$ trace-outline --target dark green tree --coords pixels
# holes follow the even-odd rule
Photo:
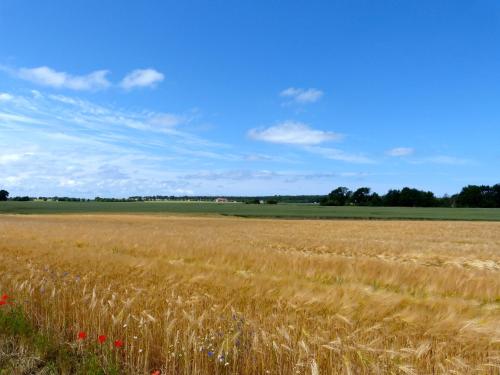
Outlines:
[[[494,205],[495,203],[494,207],[499,208],[500,208],[500,184],[494,184],[496,185],[492,186],[492,190]]]
[[[246,199],[245,204],[260,204],[260,200],[258,199],[249,199],[251,200],[247,200]]]
[[[369,198],[369,205],[372,206],[382,206],[383,204],[383,202],[382,197],[381,197],[375,192],[371,194]]]
[[[384,207],[385,206],[400,206],[401,193],[400,190],[394,189],[388,191],[386,195],[382,198]]]
[[[347,187],[338,187],[328,194],[328,196],[320,202],[323,205],[337,206],[341,206],[345,205],[348,201],[352,193]]]
[[[350,203],[354,204],[355,205],[367,205],[369,202],[371,197],[370,196],[370,188],[366,187],[360,187],[362,188],[358,188],[355,192],[354,191],[350,197]]]
[[[8,199],[9,193],[8,191],[4,190],[0,190],[0,201],[6,201]]]
[[[429,207],[437,205],[437,201],[432,192],[427,192],[412,188],[405,187],[401,190],[399,198],[399,205],[406,207]]]
[[[488,188],[490,187],[484,186],[472,185],[468,185],[461,190],[457,197],[456,202],[458,206],[467,207],[486,207],[488,206],[485,201],[485,196],[488,195]]]

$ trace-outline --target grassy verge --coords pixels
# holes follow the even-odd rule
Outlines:
[[[53,339],[51,335],[39,331],[27,318],[20,307],[5,304],[0,311],[0,374],[84,374],[89,375],[120,374],[119,368],[113,363],[102,364],[101,359],[90,351],[84,350],[76,344],[61,343]]]

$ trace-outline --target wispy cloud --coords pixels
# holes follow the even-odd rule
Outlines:
[[[291,182],[317,180],[326,180],[338,177],[357,178],[365,176],[367,174],[354,172],[314,172],[292,171],[253,170],[220,170],[216,171],[211,170],[207,171],[201,171],[191,174],[184,175],[183,178],[189,180],[216,181],[241,181],[264,180],[280,180],[284,182]]]
[[[338,140],[342,138],[342,135],[337,133],[326,131],[313,129],[308,125],[300,122],[286,121],[273,126],[262,129],[251,129],[248,133],[249,137],[255,140],[263,141],[273,143],[297,145],[316,145],[325,142]]]
[[[433,156],[426,157],[412,161],[417,164],[424,163],[442,164],[447,165],[456,165],[458,166],[474,164],[474,161],[469,159],[456,157],[452,156],[442,155],[437,155]]]
[[[293,103],[304,104],[317,102],[323,95],[323,91],[313,88],[306,89],[300,88],[296,88],[290,87],[280,92],[280,96],[286,98],[290,99]]]
[[[12,99],[12,95],[11,95],[7,93],[0,93],[0,101],[7,101]]]
[[[20,114],[14,114],[10,113],[0,112],[0,121],[3,121],[5,125],[10,127],[17,123],[34,124],[44,124],[44,122],[43,121]]]
[[[186,117],[184,116],[173,114],[163,113],[165,114],[160,114],[154,117],[149,121],[152,125],[161,127],[166,128],[172,128],[177,126],[186,122]]]
[[[108,88],[111,84],[107,77],[109,72],[106,70],[98,70],[85,75],[74,75],[64,72],[58,71],[46,66],[41,66],[34,68],[21,68],[15,71],[15,75],[24,80],[26,80],[39,85],[57,88],[63,88],[82,91],[85,90],[98,90]]]
[[[1,153],[0,156],[0,165],[3,165],[19,161],[26,158],[30,157],[34,155],[34,153],[31,153],[27,152],[25,153]]]
[[[390,156],[397,157],[408,156],[413,154],[415,150],[413,148],[407,147],[396,147],[398,148],[394,148],[387,151],[386,154]]]
[[[127,74],[123,79],[120,84],[122,88],[129,90],[134,88],[143,87],[154,87],[158,83],[164,80],[164,75],[152,68],[146,69],[137,69]]]
[[[352,163],[369,164],[374,163],[375,161],[362,154],[349,153],[339,149],[326,147],[314,146],[309,146],[305,148],[308,152],[319,155],[327,159],[335,160]]]
[[[157,193],[174,194],[178,189],[193,190],[192,184],[178,179],[183,171],[206,167],[219,160],[232,161],[244,160],[245,155],[228,152],[227,146],[204,139],[189,131],[189,115],[146,111],[131,111],[97,104],[74,97],[59,95],[48,95],[37,92],[32,95],[11,95],[10,101],[0,101],[0,167],[0,180],[4,186],[19,192],[42,194],[67,194],[91,196],[95,194],[108,195],[143,193]]]
[[[72,96],[47,94],[35,91],[27,95],[10,95],[9,101],[0,101],[0,184],[14,195],[65,195],[90,197],[97,196],[126,196],[138,194],[224,194],[251,193],[253,189],[263,189],[263,185],[256,182],[253,187],[248,182],[269,179],[265,187],[269,193],[275,191],[289,191],[294,187],[297,193],[300,189],[286,184],[287,179],[297,180],[297,177],[261,170],[237,173],[234,168],[247,168],[258,163],[287,163],[286,157],[239,151],[235,151],[233,146],[202,138],[191,130],[197,128],[196,119],[190,111],[183,113],[156,112],[144,110],[133,111],[95,103]],[[223,170],[219,178],[199,172],[216,169]]]

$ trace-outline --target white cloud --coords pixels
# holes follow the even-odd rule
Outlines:
[[[373,163],[373,160],[361,154],[352,154],[335,148],[323,147],[317,145],[329,141],[339,140],[343,138],[342,134],[313,129],[307,125],[299,122],[288,121],[265,129],[252,129],[248,132],[248,136],[253,139],[272,143],[287,144],[298,146],[303,150],[322,157],[328,159],[354,163]]]
[[[59,186],[62,187],[73,187],[81,184],[77,181],[73,179],[62,177],[59,181]]]
[[[123,88],[129,90],[138,87],[153,87],[158,83],[164,80],[164,75],[154,69],[149,68],[147,69],[137,69],[127,74],[123,79],[120,84]]]
[[[7,93],[0,93],[0,101],[8,101],[13,99],[13,96]]]
[[[18,161],[24,158],[27,155],[23,154],[16,153],[12,153],[10,154],[0,154],[0,165],[6,164]]]
[[[332,132],[313,129],[306,124],[292,121],[287,121],[265,129],[252,129],[248,132],[248,136],[253,139],[273,143],[300,145],[316,145],[328,141],[332,141],[341,139],[342,135]]]
[[[22,182],[25,177],[22,175],[17,175],[15,176],[8,176],[3,179],[5,183],[12,185],[19,184]]]
[[[323,91],[313,88],[306,89],[290,87],[284,90],[280,94],[280,96],[290,98],[294,102],[301,104],[309,103],[313,103],[319,100],[323,95]]]
[[[73,75],[66,72],[56,70],[47,66],[43,66],[32,68],[13,68],[0,65],[0,70],[4,71],[14,76],[38,85],[61,89],[69,89],[79,91],[94,91],[108,88],[113,85],[107,78],[109,70],[97,70],[85,75]],[[158,83],[164,80],[164,75],[156,70],[151,68],[145,69],[137,69],[130,72],[123,78],[118,85],[127,90],[140,87],[153,87]],[[5,93],[0,93],[0,101],[4,101],[12,99],[12,95]]]
[[[414,149],[413,148],[405,147],[396,147],[398,148],[394,148],[387,151],[387,155],[395,157],[408,156],[413,154],[414,153]]]
[[[20,78],[43,86],[47,86],[55,88],[63,88],[82,91],[85,90],[97,90],[106,88],[111,85],[107,78],[108,70],[98,70],[85,75],[72,75],[65,72],[60,72],[46,66],[40,66],[42,67],[30,68],[21,68],[17,70],[16,75]]]

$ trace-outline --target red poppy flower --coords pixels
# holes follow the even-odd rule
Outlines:
[[[151,375],[161,375],[161,371],[159,370],[153,370],[151,373]]]
[[[107,338],[105,335],[99,335],[98,338],[99,343],[101,343],[101,344],[105,342]]]
[[[7,304],[6,303],[6,301],[4,300],[0,300],[0,306]]]
[[[115,340],[114,342],[114,346],[118,348],[122,347],[123,346],[123,342],[120,340]]]
[[[2,300],[6,300],[10,297],[6,294],[3,294],[1,298]]]
[[[85,332],[81,331],[78,334],[78,339],[83,340],[87,337],[87,334]]]

